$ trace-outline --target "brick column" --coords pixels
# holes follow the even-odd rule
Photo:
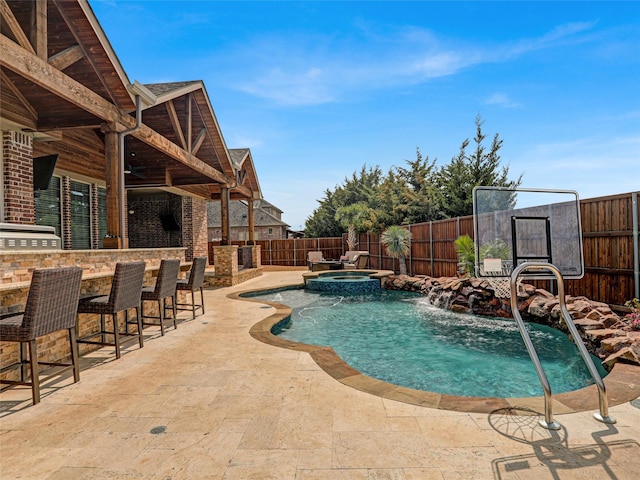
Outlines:
[[[35,224],[35,206],[33,184],[33,160],[32,137],[21,132],[11,131],[2,131],[3,163],[3,181],[4,222],[22,224]]]
[[[185,260],[190,261],[195,257],[208,255],[207,219],[206,204],[205,199],[190,197],[182,197],[182,217],[181,221],[182,231],[182,245],[186,247]]]

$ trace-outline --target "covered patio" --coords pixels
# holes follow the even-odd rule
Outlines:
[[[152,337],[141,350],[132,345],[119,361],[111,361],[111,352],[100,350],[83,359],[80,382],[74,385],[68,377],[44,387],[42,403],[31,408],[29,388],[13,389],[0,394],[0,477],[5,478],[56,479],[104,478],[185,479],[432,479],[516,479],[635,478],[640,464],[640,412],[636,403],[612,401],[611,413],[617,420],[616,425],[604,425],[591,418],[598,405],[595,395],[584,399],[584,408],[570,409],[558,404],[555,411],[563,430],[552,433],[536,424],[542,413],[542,398],[516,404],[523,410],[495,407],[483,413],[471,412],[461,396],[457,410],[407,403],[364,392],[344,379],[344,367],[321,368],[309,353],[267,345],[249,336],[250,327],[276,312],[259,303],[229,299],[229,295],[243,290],[299,284],[304,268],[287,271],[270,271],[241,285],[205,291],[206,315],[181,321],[179,328],[160,338],[151,328],[144,333]],[[538,412],[538,416],[521,416],[527,409]]]

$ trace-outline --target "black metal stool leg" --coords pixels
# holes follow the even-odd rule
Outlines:
[[[113,313],[115,314],[112,314],[113,322],[114,334],[113,332],[114,337],[114,341],[115,347],[116,358],[119,359],[121,355],[120,347],[120,343],[118,327],[118,322],[117,313]]]
[[[73,368],[74,384],[80,381],[79,372],[79,360],[78,345],[76,342],[76,335],[75,328],[70,328],[68,331],[69,336],[71,355],[71,359]]]
[[[143,327],[140,309],[137,307],[135,307],[137,323],[138,327],[139,344],[141,349],[144,345],[143,334]]]

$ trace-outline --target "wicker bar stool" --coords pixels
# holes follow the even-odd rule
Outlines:
[[[180,266],[180,259],[162,259],[156,282],[154,287],[149,286],[143,287],[141,301],[142,299],[142,322],[143,326],[151,325],[160,326],[161,333],[164,337],[164,323],[166,319],[164,312],[166,308],[166,298],[172,298],[173,325],[177,328],[175,297],[176,291],[176,287]],[[144,314],[144,301],[158,301],[159,316],[149,316]],[[150,322],[146,320],[157,320],[157,322]]]
[[[77,306],[78,320],[77,327],[79,332],[79,314],[100,314],[100,331],[78,338],[77,342],[81,343],[115,347],[116,358],[120,358],[121,354],[120,339],[121,335],[138,337],[140,348],[143,348],[143,326],[139,309],[145,270],[145,262],[123,262],[117,263],[109,295],[96,295],[80,299]],[[119,332],[118,326],[117,315],[120,311],[125,311],[125,332]],[[113,331],[106,331],[105,315],[111,315],[113,326]],[[129,311],[133,307],[136,311],[136,323],[129,320]],[[133,323],[137,324],[137,333],[129,333],[128,325]],[[105,335],[113,335],[113,342],[108,342]],[[89,340],[99,336],[100,340]]]
[[[195,319],[197,310],[202,310],[202,314],[205,313],[204,305],[203,286],[205,270],[207,263],[207,257],[194,257],[188,279],[178,279],[176,286],[176,293],[182,291],[191,293],[191,303],[176,303],[176,310],[183,311],[192,311],[192,318]],[[200,290],[201,300],[201,304],[196,304],[194,292],[199,289]]]
[[[80,294],[82,269],[78,267],[57,268],[34,270],[24,312],[4,315],[0,317],[0,342],[20,342],[20,360],[1,369],[2,372],[21,367],[21,380],[0,380],[1,384],[16,385],[31,385],[33,404],[40,403],[40,390],[39,365],[73,367],[74,383],[79,381],[78,350],[76,342],[75,320],[76,308]],[[49,362],[38,361],[36,338],[65,329],[68,331],[70,345],[71,363]],[[30,381],[26,381],[27,373],[27,362],[30,366]],[[27,360],[25,344],[28,344],[29,360]]]

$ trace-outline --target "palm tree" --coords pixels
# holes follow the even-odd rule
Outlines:
[[[460,273],[468,277],[475,277],[475,245],[473,239],[468,235],[463,235],[454,241],[458,256],[458,264]]]
[[[385,246],[387,254],[392,257],[398,259],[399,263],[400,275],[407,275],[406,261],[405,260],[410,251],[411,233],[408,229],[400,226],[390,226],[381,234],[380,241]]]
[[[336,210],[335,219],[348,231],[347,240],[349,250],[356,250],[358,239],[357,231],[369,230],[375,222],[375,212],[364,203],[359,202],[352,204],[340,207]]]

